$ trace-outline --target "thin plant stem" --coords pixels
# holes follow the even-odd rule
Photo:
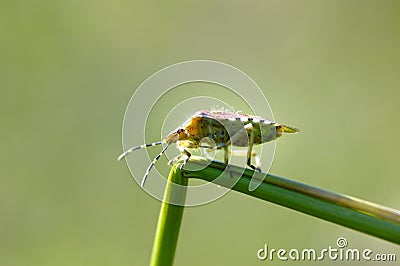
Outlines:
[[[203,158],[193,156],[183,171],[183,177],[202,179],[223,186],[230,187],[234,190],[260,199],[278,204],[334,223],[396,243],[400,244],[400,211],[342,194],[321,189],[281,177],[269,174],[255,172],[249,169],[245,169],[234,166],[230,167],[234,177],[238,178],[232,188],[232,177],[227,170],[226,172],[224,163],[213,161],[211,162]],[[249,191],[249,185],[252,177],[265,179],[256,190]],[[194,167],[197,171],[191,171]]]
[[[183,214],[187,188],[188,179],[182,177],[182,173],[179,169],[176,163],[171,170],[168,178],[168,182],[164,194],[164,198],[162,202],[155,235],[151,257],[150,262],[150,266],[168,266],[173,265],[173,262],[176,248]],[[168,202],[174,202],[179,203],[179,205],[175,205]],[[173,186],[172,183],[178,184],[182,186]]]

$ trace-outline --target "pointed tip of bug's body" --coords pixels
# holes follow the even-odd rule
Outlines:
[[[296,133],[300,132],[300,129],[297,128],[284,125],[280,125],[282,129],[283,132],[286,133]]]
[[[279,123],[275,124],[276,132],[276,136],[277,138],[281,137],[283,133],[295,134],[299,132],[300,130],[296,128],[284,125],[278,124]]]

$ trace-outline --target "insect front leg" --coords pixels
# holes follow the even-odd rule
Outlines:
[[[197,148],[197,147],[193,142],[189,141],[179,141],[177,144],[178,149],[180,150],[181,154],[169,161],[169,163],[170,165],[175,163],[183,158],[183,162],[181,166],[180,165],[180,170],[183,170],[184,167],[189,160],[191,156],[191,153],[185,148]]]
[[[180,167],[181,172],[182,171],[184,167],[187,163],[189,160],[191,156],[191,153],[187,151],[187,150],[183,148],[181,151],[182,155],[181,153],[182,157],[186,157],[185,158],[183,162]]]

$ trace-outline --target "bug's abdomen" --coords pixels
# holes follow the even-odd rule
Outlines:
[[[260,144],[268,142],[277,139],[276,123],[268,121],[269,122],[258,122],[252,123],[253,125],[254,140],[254,144]]]

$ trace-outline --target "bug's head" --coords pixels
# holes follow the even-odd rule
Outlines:
[[[179,140],[181,140],[187,138],[188,134],[185,129],[186,128],[180,127],[178,129],[172,132],[165,138],[165,142],[169,143],[173,143]]]

